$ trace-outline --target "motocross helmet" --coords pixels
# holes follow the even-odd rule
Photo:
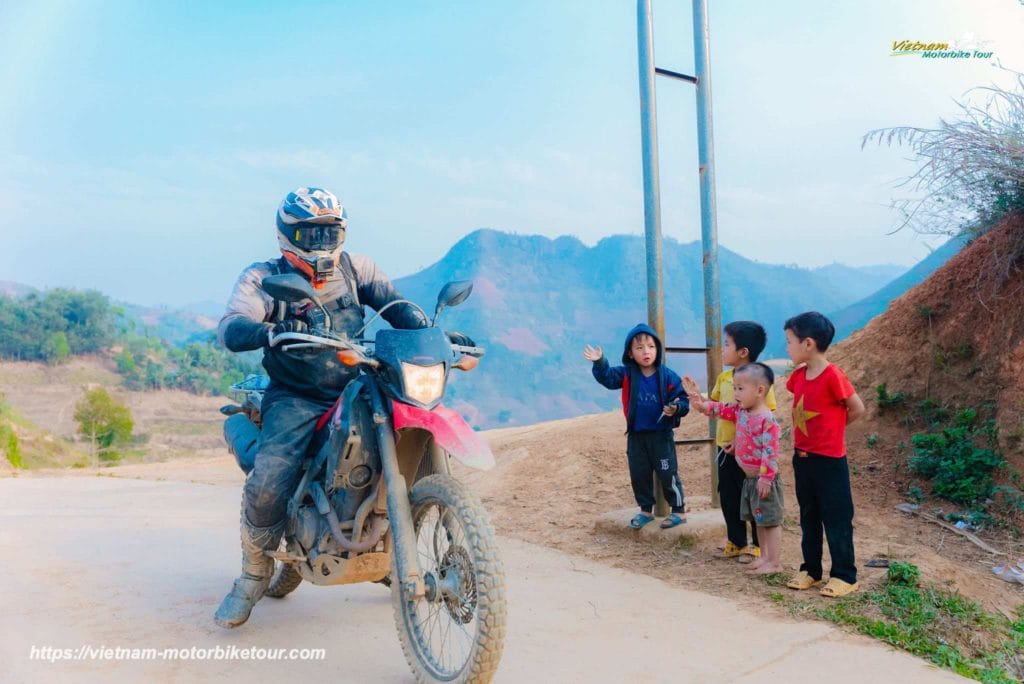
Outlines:
[[[334,194],[320,188],[300,187],[286,196],[279,206],[276,219],[280,249],[284,257],[294,268],[307,277],[315,288],[322,287],[337,265],[344,241],[347,224],[347,212]]]

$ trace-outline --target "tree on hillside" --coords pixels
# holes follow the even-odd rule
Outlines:
[[[116,319],[114,311],[107,297],[95,291],[81,292],[63,289],[55,289],[44,294],[31,293],[19,299],[0,297],[0,356],[7,358],[56,362],[71,354],[95,353],[107,348],[114,339]]]
[[[898,200],[893,205],[902,212],[903,220],[898,229],[907,226],[921,233],[956,235],[964,232],[976,236],[992,227],[1008,214],[1024,212],[1024,74],[1018,74],[1013,90],[1005,90],[996,86],[975,88],[958,104],[960,109],[958,120],[940,120],[938,128],[930,129],[904,126],[871,131],[863,139],[862,147],[872,141],[889,145],[907,145],[914,153],[919,169],[903,183],[917,194],[915,198]],[[1016,243],[1017,254],[1006,255],[1010,263],[1024,251],[1024,234]]]
[[[101,460],[109,461],[116,460],[120,457],[114,448],[128,442],[131,438],[134,424],[130,411],[126,405],[112,397],[104,388],[95,388],[87,391],[80,400],[76,403],[74,417],[79,426],[79,434],[90,441],[93,454]]]
[[[49,335],[41,350],[47,363],[52,364],[56,364],[65,360],[70,355],[70,346],[66,334],[62,331],[58,331]]]

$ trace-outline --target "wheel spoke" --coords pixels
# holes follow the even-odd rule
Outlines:
[[[480,505],[462,494],[457,483],[444,481],[441,476],[432,476],[416,484],[411,491],[416,557],[423,578],[430,586],[429,594],[410,601],[407,596],[396,595],[404,615],[404,639],[408,638],[418,667],[424,668],[424,676],[446,681],[475,670],[465,669],[478,661],[477,644],[493,644],[493,637],[484,631],[479,612],[485,605],[493,611],[493,598],[479,593],[480,571],[489,572],[482,563],[488,561],[494,543],[488,530],[482,547],[480,532],[475,530]],[[504,605],[498,602],[499,615],[503,619]]]

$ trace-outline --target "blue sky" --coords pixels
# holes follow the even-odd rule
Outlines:
[[[133,302],[178,304],[224,298],[242,266],[276,254],[273,214],[282,196],[298,185],[320,185],[336,192],[350,211],[350,250],[370,254],[394,277],[434,263],[461,236],[478,227],[549,235],[574,234],[589,244],[614,233],[642,233],[635,2],[489,2],[177,3],[53,0],[0,4],[0,278],[41,286],[92,287]],[[903,150],[860,148],[861,135],[873,128],[904,124],[930,127],[956,111],[952,100],[971,87],[1010,80],[988,60],[941,61],[889,56],[893,40],[982,40],[1005,67],[1024,70],[1024,5],[1018,0],[926,0],[763,3],[711,0],[711,40],[721,244],[756,260],[816,266],[836,260],[854,264],[916,262],[934,243],[905,232],[887,236],[898,220],[888,202],[907,193],[894,183],[913,169]],[[658,100],[664,235],[683,241],[699,238],[693,88],[659,79]],[[692,72],[690,2],[654,0],[657,65]]]

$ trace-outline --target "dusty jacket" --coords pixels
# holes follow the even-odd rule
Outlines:
[[[218,335],[220,342],[231,351],[248,351],[264,347],[267,342],[267,332],[277,321],[298,316],[299,305],[278,303],[261,289],[262,280],[270,275],[295,271],[284,259],[253,263],[242,271],[232,290],[225,313],[219,322]],[[369,257],[344,253],[334,275],[318,293],[331,318],[333,331],[353,336],[364,323],[364,304],[378,310],[401,296],[389,279]],[[302,394],[326,399],[334,397],[358,371],[345,366],[338,361],[333,351],[305,352],[286,352],[267,348],[264,353],[263,365],[274,382]],[[429,323],[415,308],[405,305],[395,305],[381,315],[394,327],[410,329],[424,327]]]

